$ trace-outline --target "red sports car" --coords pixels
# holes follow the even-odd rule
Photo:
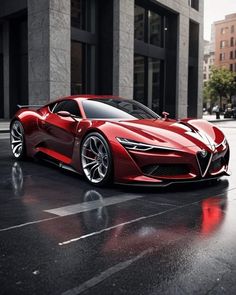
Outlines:
[[[221,130],[204,120],[192,119],[173,120],[168,118],[166,112],[164,119],[145,106],[135,101],[111,96],[82,95],[62,98],[36,109],[31,106],[22,106],[11,121],[11,146],[14,157],[20,159],[27,157],[39,157],[52,162],[63,168],[85,175],[88,181],[97,185],[103,185],[111,181],[118,183],[131,184],[167,186],[172,183],[211,180],[227,174],[230,153],[227,141]]]

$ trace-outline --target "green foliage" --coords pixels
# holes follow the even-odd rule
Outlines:
[[[210,92],[212,91],[216,93],[217,93],[220,98],[220,105],[222,105],[222,98],[225,97],[231,100],[231,96],[236,93],[236,77],[235,73],[234,73],[229,70],[225,68],[218,68],[214,67],[211,71],[211,77],[208,83],[208,88],[210,88]]]
[[[210,88],[209,82],[205,82],[204,84],[203,91],[203,103],[205,104],[210,103],[211,105],[215,104],[218,100],[219,96],[218,98],[218,94],[211,86]]]

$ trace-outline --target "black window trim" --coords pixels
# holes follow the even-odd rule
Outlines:
[[[80,115],[80,116],[77,117],[82,119],[83,118],[80,105],[73,99],[63,99],[59,101],[55,103],[55,104],[52,109],[51,111],[50,109],[50,105],[53,105],[53,103],[52,103],[48,105],[48,109],[51,114],[56,114],[58,113],[54,112],[55,108],[61,103],[66,102],[75,102],[77,104]]]

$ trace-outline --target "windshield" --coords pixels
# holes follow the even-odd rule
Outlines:
[[[137,119],[159,119],[160,117],[155,113],[151,110],[143,105],[135,101],[126,99],[116,99],[110,98],[108,99],[91,99],[83,101],[83,106],[85,114],[88,119],[128,119],[132,120]]]

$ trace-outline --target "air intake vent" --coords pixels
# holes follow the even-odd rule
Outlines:
[[[184,164],[170,164],[172,165],[166,164],[162,164],[158,165],[149,165],[142,168],[143,173],[151,176],[162,177],[175,176],[184,175],[188,174],[190,172],[188,166]]]

